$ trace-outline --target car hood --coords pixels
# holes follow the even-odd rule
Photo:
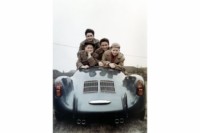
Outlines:
[[[127,100],[128,100],[126,95],[130,95],[130,90],[128,90],[126,85],[124,83],[126,76],[121,72],[116,70],[108,69],[102,69],[92,68],[89,70],[78,70],[78,72],[72,77],[71,78],[73,82],[73,89],[74,89],[73,93],[75,101],[73,105],[75,106],[75,110],[79,112],[109,112],[120,111],[124,110],[125,106],[127,107]],[[129,99],[135,98],[131,95]]]

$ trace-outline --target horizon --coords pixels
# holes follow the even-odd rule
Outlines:
[[[63,70],[61,71],[53,68],[53,72],[55,70],[60,72],[63,73],[63,72],[66,73],[64,72],[76,71],[78,69],[73,69],[66,71]],[[130,66],[125,66],[123,67],[128,67],[141,68],[146,68],[147,70],[147,67],[142,67]]]

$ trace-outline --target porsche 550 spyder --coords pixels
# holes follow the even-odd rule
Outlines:
[[[134,74],[130,75],[126,75],[122,72],[114,69],[105,68],[101,67],[92,67],[88,69],[78,69],[72,77],[64,76],[60,76],[55,79],[53,87],[53,100],[54,110],[55,116],[57,120],[61,120],[65,118],[71,118],[75,120],[77,124],[85,125],[88,118],[94,118],[113,119],[116,124],[124,123],[125,119],[134,116],[138,117],[141,119],[143,119],[145,115],[145,88],[144,79],[140,75]]]

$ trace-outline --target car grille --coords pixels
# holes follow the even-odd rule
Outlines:
[[[113,81],[103,80],[101,80],[100,83],[101,92],[115,92],[114,83]]]
[[[91,81],[85,81],[84,84],[84,91],[85,93],[90,92],[98,92],[98,81],[97,80],[93,80]]]

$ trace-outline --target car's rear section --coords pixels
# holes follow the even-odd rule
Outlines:
[[[110,72],[106,70],[104,72],[108,75],[101,75],[103,70],[98,70],[94,69],[93,71],[86,72],[77,71],[80,73],[71,78],[67,77],[63,77],[55,81],[54,90],[54,107],[56,116],[58,119],[63,118],[73,118],[77,124],[82,124],[83,126],[86,122],[95,120],[96,121],[111,121],[117,124],[124,123],[125,119],[131,116],[131,117],[137,114],[141,115],[143,113],[144,109],[145,102],[143,92],[144,94],[144,84],[141,78],[134,75],[127,78],[124,74],[118,72],[112,71]],[[91,77],[89,72],[93,73]]]

